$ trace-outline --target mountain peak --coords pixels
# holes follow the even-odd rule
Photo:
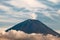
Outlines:
[[[7,33],[8,31],[13,29],[14,30],[18,30],[16,31],[20,30],[23,31],[27,33],[41,33],[45,35],[50,34],[57,36],[60,36],[60,34],[59,34],[44,24],[38,20],[33,19],[29,19],[23,22],[19,23],[16,25],[6,30]]]
[[[28,20],[25,21],[38,21],[40,20],[32,19],[28,19]]]

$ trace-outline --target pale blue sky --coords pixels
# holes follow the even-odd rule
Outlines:
[[[8,28],[13,26],[20,22],[25,21],[23,20],[31,19],[30,13],[31,14],[35,13],[36,16],[37,14],[37,18],[35,19],[39,20],[45,24],[49,27],[57,31],[58,29],[60,32],[60,0],[0,0],[0,29],[3,28]]]

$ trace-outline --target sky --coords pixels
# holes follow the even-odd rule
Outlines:
[[[60,32],[60,0],[0,0],[0,29],[9,28],[19,23],[28,19],[34,19],[39,20],[46,25],[56,31]]]

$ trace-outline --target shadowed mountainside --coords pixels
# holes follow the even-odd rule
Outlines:
[[[44,24],[38,20],[29,19],[16,25],[6,30],[6,32],[10,31],[11,30],[18,30],[16,31],[20,30],[30,34],[31,33],[41,33],[45,35],[50,34],[54,35],[55,36],[60,36],[60,34],[59,34],[50,28],[48,27]]]

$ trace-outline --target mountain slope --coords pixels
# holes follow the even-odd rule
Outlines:
[[[16,31],[20,30],[23,31],[27,33],[41,33],[45,35],[50,34],[57,36],[60,36],[60,34],[59,34],[50,28],[48,27],[44,24],[38,20],[29,19],[25,21],[14,26],[7,30],[5,31],[8,32],[8,31],[13,29],[14,30],[18,30]]]

